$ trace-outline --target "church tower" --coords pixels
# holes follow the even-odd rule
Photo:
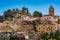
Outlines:
[[[54,16],[54,10],[53,6],[50,6],[49,10],[49,14],[50,16]]]

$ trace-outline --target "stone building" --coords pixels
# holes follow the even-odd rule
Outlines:
[[[53,6],[50,6],[49,10],[49,14],[50,16],[54,16],[54,10]]]
[[[46,25],[45,25],[40,24],[36,26],[36,28],[39,34],[44,33],[46,33],[47,31],[47,33],[56,31],[57,29],[57,25],[56,24]]]
[[[41,33],[45,33],[48,32],[46,33],[52,32],[57,30],[57,23],[54,21],[57,21],[53,18],[49,16],[50,17],[42,17],[41,19],[41,23],[36,26],[36,28],[39,34]]]
[[[49,8],[49,13],[43,16],[49,16],[56,17],[55,13],[54,12],[54,7],[51,5]]]

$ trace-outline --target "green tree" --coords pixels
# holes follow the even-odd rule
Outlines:
[[[26,7],[22,7],[22,10],[26,10]]]
[[[54,39],[54,32],[50,32],[50,38]]]
[[[60,32],[57,30],[55,33],[55,39],[60,40]]]
[[[37,40],[41,40],[41,36],[39,35],[38,34]]]
[[[4,16],[5,18],[10,17],[11,17],[11,10],[9,9],[6,11],[4,11]]]
[[[37,33],[36,24],[33,20],[33,28]]]
[[[22,9],[23,13],[26,9],[28,15],[29,11],[28,8],[24,7],[22,7]]]
[[[8,8],[7,12],[11,12],[10,8],[9,10]]]
[[[17,9],[16,7],[16,11],[19,11],[18,7]]]
[[[4,11],[4,19],[7,20],[11,20],[13,18],[13,14],[11,10],[9,9],[6,11]]]
[[[3,22],[4,21],[4,17],[2,16],[0,16],[0,22]]]
[[[43,33],[41,36],[42,39],[48,40],[49,38],[49,37],[48,33]]]
[[[42,13],[37,11],[34,11],[33,16],[36,17],[42,17]]]
[[[15,11],[15,9],[12,9],[12,11]]]
[[[28,15],[29,12],[28,7],[27,9],[26,7],[27,13]]]

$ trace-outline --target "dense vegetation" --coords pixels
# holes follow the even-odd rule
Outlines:
[[[42,40],[40,39],[47,40],[60,40],[60,33],[57,29],[57,31],[53,32],[40,34],[37,39],[38,40]]]
[[[34,11],[33,16],[36,17],[42,17],[42,13],[37,11]]]

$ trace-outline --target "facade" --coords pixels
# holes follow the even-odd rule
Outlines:
[[[57,22],[56,18],[49,16],[44,16],[40,18],[41,22],[41,23],[36,26],[36,28],[39,34],[40,33],[44,33],[48,32],[49,34],[49,32],[57,30],[57,25],[56,20]]]
[[[43,33],[47,33],[56,31],[57,30],[57,26],[55,25],[38,25],[36,28],[39,34]]]

